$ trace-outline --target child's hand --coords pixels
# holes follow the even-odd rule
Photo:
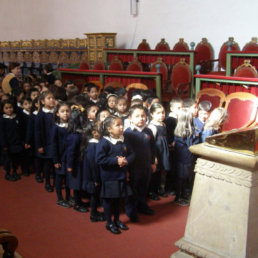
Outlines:
[[[96,187],[100,185],[98,184],[100,183],[96,182],[94,183]]]
[[[55,165],[54,163],[54,167],[57,169],[61,168],[61,164],[60,163],[56,163]]]
[[[31,145],[27,144],[25,144],[25,149],[27,149],[31,148]]]
[[[121,167],[125,166],[126,164],[127,166],[127,161],[125,157],[119,156],[117,157],[118,161],[118,165]]]
[[[38,152],[41,154],[45,153],[44,152],[44,148],[43,147],[39,147],[41,148],[38,148]]]
[[[158,163],[158,160],[156,156],[155,158],[155,165],[159,164]]]
[[[152,171],[154,174],[156,170],[156,164],[153,164],[151,165]]]
[[[71,173],[73,171],[72,168],[67,168],[67,171]]]

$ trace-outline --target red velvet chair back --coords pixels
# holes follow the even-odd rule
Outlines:
[[[200,64],[204,61],[210,60],[214,59],[214,53],[213,49],[211,45],[208,41],[207,38],[202,38],[202,41],[199,43],[197,45],[195,49],[195,65]],[[210,70],[212,69],[212,65],[211,64]]]
[[[141,62],[138,61],[136,57],[132,62],[130,62],[127,68],[127,71],[143,71],[143,68]]]
[[[115,56],[113,60],[112,59],[111,63],[109,67],[109,70],[122,71],[123,69],[123,65],[121,61],[119,60],[117,56]]]
[[[103,62],[99,61],[97,61],[94,65],[93,70],[105,70],[105,66]]]
[[[80,63],[79,69],[85,70],[89,70],[90,68],[88,63],[84,61],[85,62],[81,62],[81,65]]]
[[[197,94],[197,103],[199,103],[202,101],[210,101],[212,105],[211,111],[216,108],[218,107],[222,107],[225,102],[226,97],[224,92],[217,89],[209,88],[208,88],[200,90]]]
[[[257,37],[253,37],[251,41],[246,44],[243,48],[242,51],[251,51],[258,52],[258,48]]]
[[[168,51],[170,50],[170,46],[169,45],[165,40],[163,37],[160,42],[156,45],[155,50],[158,51]]]
[[[191,70],[188,64],[186,63],[184,58],[182,58],[179,62],[174,65],[173,68],[171,75],[171,91],[174,92],[175,92],[176,96],[183,97],[190,97],[190,90],[192,77]]]
[[[143,39],[141,43],[138,45],[137,50],[140,51],[147,51],[151,50],[150,45],[147,43],[146,39]]]
[[[166,82],[168,78],[168,69],[166,65],[162,60],[162,58],[157,58],[159,59],[155,62],[151,64],[151,72],[158,72],[157,64],[158,66],[159,64],[159,70],[162,75],[162,85],[163,89],[164,89]]]
[[[240,49],[237,43],[235,42],[233,37],[230,37],[228,41],[223,44],[220,50],[219,55],[219,67],[225,69],[226,69],[226,53],[228,50],[228,44],[230,41],[231,46],[231,50],[234,51],[239,51]]]
[[[256,68],[250,64],[250,60],[244,60],[244,64],[243,64],[236,68],[235,73],[234,71],[234,76],[239,77],[258,78],[258,74]]]
[[[189,47],[187,43],[183,41],[185,40],[182,38],[181,39],[180,37],[179,42],[176,43],[173,48],[173,51],[180,52],[189,51]]]
[[[234,129],[246,128],[247,127],[251,125],[255,121],[257,113],[258,98],[254,95],[250,93],[240,92],[234,92],[236,93],[229,94],[226,98],[226,103],[225,107],[228,113],[228,118],[223,125],[222,131],[228,131]]]

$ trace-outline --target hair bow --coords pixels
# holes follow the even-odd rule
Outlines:
[[[72,108],[74,110],[79,110],[80,112],[84,112],[85,110],[85,108],[81,107],[80,107],[77,105],[73,105]]]

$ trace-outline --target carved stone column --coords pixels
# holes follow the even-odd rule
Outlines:
[[[238,142],[235,141],[233,145],[240,144],[240,147],[247,143],[254,146],[249,146],[249,150],[235,150],[231,148],[214,146],[207,144],[202,144],[190,147],[190,150],[199,156],[195,169],[196,174],[190,208],[186,227],[184,237],[174,244],[181,249],[170,257],[209,257],[213,258],[218,257],[258,257],[258,158],[257,153],[258,145],[256,128],[251,136],[247,137],[237,137]],[[245,142],[241,145],[240,138]],[[215,145],[219,142],[215,140]],[[253,153],[249,151],[253,148]]]

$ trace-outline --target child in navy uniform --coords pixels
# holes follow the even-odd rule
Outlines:
[[[67,185],[69,189],[73,189],[74,195],[74,200],[75,204],[74,206],[74,210],[80,212],[87,212],[88,210],[83,204],[81,198],[82,176],[82,165],[80,149],[82,137],[82,133],[83,129],[86,125],[86,116],[83,108],[79,108],[78,106],[74,106],[71,110],[70,116],[68,122],[68,130],[67,128],[68,134],[66,140],[66,156],[65,161],[66,159],[67,177]]]
[[[45,176],[45,189],[49,192],[53,192],[53,188],[50,183],[50,178],[51,170],[53,170],[53,165],[51,153],[51,130],[54,123],[53,113],[54,109],[56,103],[53,94],[49,91],[44,91],[41,96],[41,102],[43,106],[41,110],[40,110],[35,118],[35,144],[38,158],[40,158],[42,163],[44,176]]]
[[[100,190],[100,176],[99,167],[96,162],[96,147],[99,141],[100,135],[96,124],[91,123],[87,125],[84,131],[81,146],[81,152],[83,153],[82,157],[83,161],[83,173],[82,190],[87,191],[90,195],[90,204],[91,212],[90,219],[92,222],[103,221],[105,220],[103,213],[98,212],[97,207],[98,207]]]
[[[69,202],[70,196],[70,189],[66,186],[65,191],[66,189],[66,196],[65,201],[62,194],[62,184],[64,180],[66,185],[66,166],[65,162],[66,154],[66,139],[68,134],[67,129],[68,125],[68,121],[70,113],[70,107],[64,102],[58,103],[54,113],[55,123],[52,129],[51,139],[52,145],[51,152],[55,169],[55,182],[57,197],[57,205],[68,208],[72,206]]]
[[[106,228],[110,231],[115,234],[121,233],[120,229],[125,230],[129,228],[119,220],[120,212],[121,198],[126,196],[132,194],[126,180],[127,166],[131,164],[134,158],[134,153],[130,149],[130,145],[123,142],[123,124],[121,119],[115,116],[109,116],[104,121],[101,128],[103,137],[97,145],[96,156],[97,163],[100,167],[101,187],[101,198],[103,198],[103,204],[105,216],[107,221]],[[112,207],[114,211],[114,219],[112,223]]]
[[[22,156],[24,149],[24,142],[22,138],[23,132],[22,134],[21,120],[18,115],[14,114],[14,106],[12,101],[8,100],[4,100],[1,107],[3,114],[0,119],[0,144],[3,157],[3,166],[6,173],[5,178],[6,180],[13,181],[20,179],[20,177],[17,173],[17,167],[21,164]],[[11,168],[12,170],[12,176],[11,173]]]
[[[148,128],[146,128],[146,122],[147,116],[145,108],[141,105],[134,105],[129,111],[129,117],[131,122],[131,126],[124,131],[125,143],[131,144],[132,148],[135,153],[135,160],[129,167],[130,184],[134,193],[134,198],[128,198],[126,201],[126,205],[125,207],[127,216],[134,222],[138,221],[137,211],[149,215],[153,215],[154,211],[149,207],[146,201],[146,195],[149,188],[149,185],[152,173],[156,171],[155,158],[155,144],[154,137],[152,131]]]

